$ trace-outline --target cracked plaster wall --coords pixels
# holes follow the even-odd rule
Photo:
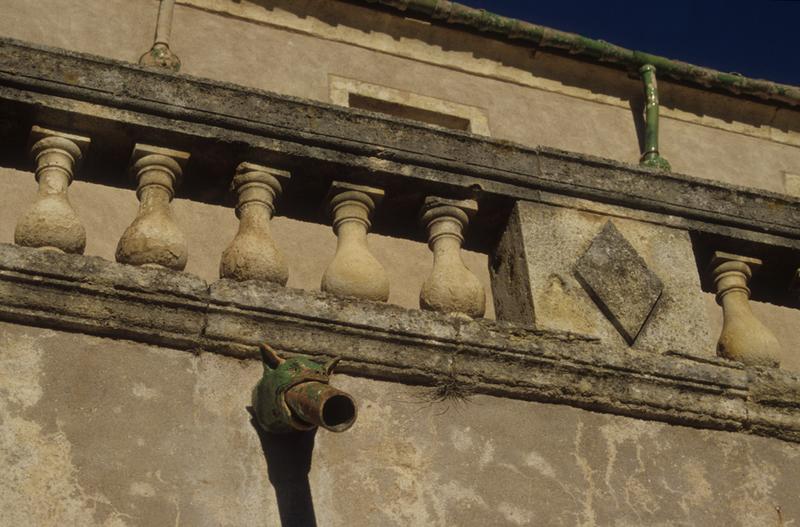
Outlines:
[[[556,526],[796,525],[800,518],[800,498],[795,480],[800,467],[800,445],[740,434],[700,430],[588,412],[568,407],[474,395],[465,403],[432,403],[426,388],[337,376],[334,383],[356,395],[360,408],[359,420],[351,431],[340,435],[318,432],[307,477],[319,526],[485,526],[551,525]],[[149,526],[153,525],[238,526],[278,524],[279,506],[262,449],[246,409],[251,388],[260,375],[260,365],[209,354],[198,355],[128,342],[0,323],[0,471],[0,525]],[[291,496],[295,489],[276,482],[280,494]]]
[[[318,434],[309,477],[319,525],[794,525],[800,522],[800,499],[796,485],[800,456],[797,445],[738,434],[704,431],[585,412],[571,408],[477,396],[466,406],[421,403],[425,389],[343,377],[337,381],[361,401],[361,419],[350,434]],[[213,355],[200,355],[0,323],[0,471],[0,525],[258,525],[274,523],[278,509],[261,448],[244,409],[260,367]],[[484,75],[464,73],[462,66],[477,57],[452,56],[453,68],[414,60],[178,5],[173,45],[188,73],[320,100],[329,100],[328,76],[334,74],[436,97],[446,92],[456,102],[486,108],[493,136],[528,144],[542,144],[634,163],[639,156],[630,109],[569,95],[569,90],[542,90]],[[133,61],[151,44],[157,3],[153,0],[95,2],[4,0],[0,35]],[[663,153],[679,172],[781,192],[784,171],[797,172],[800,162],[798,147],[696,124],[707,118],[700,113],[690,119],[663,119]],[[70,196],[88,230],[87,253],[111,259],[119,236],[136,213],[135,193],[75,181]],[[188,271],[213,281],[221,253],[237,228],[232,210],[176,200],[176,214],[191,244]],[[333,254],[335,239],[329,227],[276,218],[274,233],[290,264],[292,287],[316,289],[327,261],[319,253]],[[413,308],[431,256],[424,244],[371,236],[369,243],[392,277],[392,303]],[[0,241],[12,242],[14,223],[36,193],[32,174],[0,168]],[[797,311],[756,303],[754,310],[789,349],[796,343]],[[485,255],[466,254],[467,265],[488,285]],[[526,63],[514,47],[492,43],[492,49],[513,64]],[[561,74],[569,63],[543,54],[549,74]],[[706,296],[715,335],[721,323],[719,308]],[[243,2],[271,17],[270,2]],[[756,105],[741,103],[742,113],[758,113]],[[800,371],[798,359],[785,362],[786,369]],[[681,89],[662,82],[666,96]],[[444,41],[462,34],[441,29]],[[719,96],[701,95],[711,108]],[[788,113],[780,130],[793,126]],[[501,66],[481,57],[495,72]]]

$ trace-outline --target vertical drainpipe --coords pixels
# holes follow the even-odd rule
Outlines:
[[[638,69],[644,82],[645,94],[645,146],[644,151],[640,159],[640,165],[663,170],[670,171],[671,167],[667,160],[660,156],[658,146],[659,118],[659,109],[658,92],[655,66],[647,64]]]
[[[149,66],[153,66],[168,69],[178,73],[181,65],[181,60],[169,49],[169,40],[171,31],[174,6],[174,0],[161,0],[158,15],[154,43],[150,50],[141,56],[139,60],[139,64]]]

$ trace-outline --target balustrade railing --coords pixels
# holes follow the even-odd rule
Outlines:
[[[171,212],[171,203],[187,169],[190,153],[161,145],[135,144],[130,159],[130,172],[135,181],[140,211],[117,243],[116,260],[125,264],[183,270],[190,256],[182,229]],[[34,204],[18,221],[15,232],[16,244],[39,249],[82,254],[86,243],[86,233],[66,194],[81,162],[88,154],[92,138],[34,125],[29,138],[39,192]],[[257,280],[285,286],[291,271],[272,237],[270,224],[280,196],[294,180],[287,169],[242,160],[232,175],[231,191],[236,197],[235,213],[239,220],[238,231],[220,257],[219,277],[238,281]],[[320,290],[333,295],[385,302],[389,299],[390,283],[382,263],[369,251],[368,238],[374,215],[388,195],[384,188],[335,179],[329,185],[324,204],[337,239],[336,253],[321,278]],[[486,313],[486,293],[479,279],[464,265],[461,253],[468,227],[479,209],[478,200],[429,195],[420,197],[418,230],[424,229],[433,258],[431,270],[420,289],[419,304],[422,309],[480,318]],[[716,251],[710,270],[718,301],[722,307],[724,323],[717,350],[721,357],[757,366],[778,366],[781,348],[774,336],[753,314],[749,306],[750,289],[747,284],[762,260]]]
[[[171,203],[183,178],[190,156],[187,152],[156,145],[136,144],[130,158],[130,173],[136,183],[136,195],[139,201],[138,214],[119,240],[115,257],[118,263],[183,271],[190,257],[185,236],[171,209]],[[90,142],[89,138],[35,126],[31,134],[34,143],[32,149],[40,191],[34,206],[18,222],[15,239],[17,245],[82,254],[86,241],[85,231],[67,198],[67,188],[74,178],[75,170]],[[277,200],[292,177],[288,171],[245,161],[237,165],[230,189],[238,196],[235,211],[239,221],[238,231],[221,256],[219,277],[240,281],[257,280],[286,285],[290,271],[271,234],[270,221],[275,213]],[[369,250],[367,241],[373,215],[386,194],[381,188],[334,180],[330,185],[325,204],[337,241],[335,255],[321,278],[320,290],[334,295],[384,302],[389,299],[390,283],[384,267]],[[433,268],[420,293],[420,306],[428,310],[482,317],[485,312],[486,297],[483,286],[463,262],[460,254],[466,227],[477,209],[476,201],[427,197],[420,211],[421,229],[427,229],[429,244],[434,256]]]

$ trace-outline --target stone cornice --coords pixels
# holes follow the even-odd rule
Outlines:
[[[138,66],[0,38],[0,117],[6,112],[50,126],[70,128],[73,132],[98,135],[112,127],[141,142],[163,143],[198,152],[213,146],[219,158],[230,157],[233,166],[245,152],[251,159],[263,158],[280,165],[304,164],[307,173],[310,165],[345,168],[355,182],[402,181],[421,191],[445,189],[456,197],[476,197],[480,200],[550,200],[549,196],[568,196],[651,213],[651,220],[692,230],[800,248],[800,202],[777,194],[756,191],[671,173],[661,173],[603,159],[544,148],[532,148],[384,116],[187,76],[146,69]],[[123,148],[107,133],[92,148]]]
[[[0,244],[0,320],[135,341],[195,352],[213,352],[257,361],[257,344],[265,340],[283,352],[342,357],[341,371],[352,375],[416,384],[456,383],[470,392],[569,405],[598,411],[706,428],[746,432],[800,442],[800,377],[778,370],[747,369],[736,363],[710,358],[655,354],[608,347],[591,338],[573,334],[551,332],[505,323],[445,316],[377,303],[347,299],[254,282],[220,281],[210,285],[193,275],[165,270],[146,269],[109,262],[98,258],[41,251]]]

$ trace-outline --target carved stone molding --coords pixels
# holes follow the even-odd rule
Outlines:
[[[22,246],[82,254],[86,243],[86,235],[85,230],[69,200],[67,192],[84,152],[90,144],[89,138],[34,126],[31,131],[30,139],[32,143],[31,154],[35,163],[35,177],[38,184],[38,194],[35,202],[19,220],[16,226],[14,235],[15,243]]]
[[[288,280],[289,272],[283,256],[275,244],[270,231],[270,221],[275,212],[275,201],[282,191],[282,185],[291,177],[288,172],[250,163],[241,163],[236,170],[232,186],[238,197],[236,214],[240,221],[238,231],[231,243],[223,253],[220,265],[220,277],[238,280],[261,280],[285,285]]]
[[[195,352],[206,351],[259,361],[258,344],[266,339],[283,353],[343,357],[339,370],[352,375],[415,384],[458,382],[476,393],[569,405],[596,411],[699,427],[746,432],[800,442],[800,377],[777,369],[750,368],[728,360],[646,352],[608,346],[590,337],[480,319],[472,320],[282,287],[267,282],[222,280],[210,286],[195,276],[165,269],[125,266],[97,258],[40,251],[0,243],[0,320],[130,340]]]

